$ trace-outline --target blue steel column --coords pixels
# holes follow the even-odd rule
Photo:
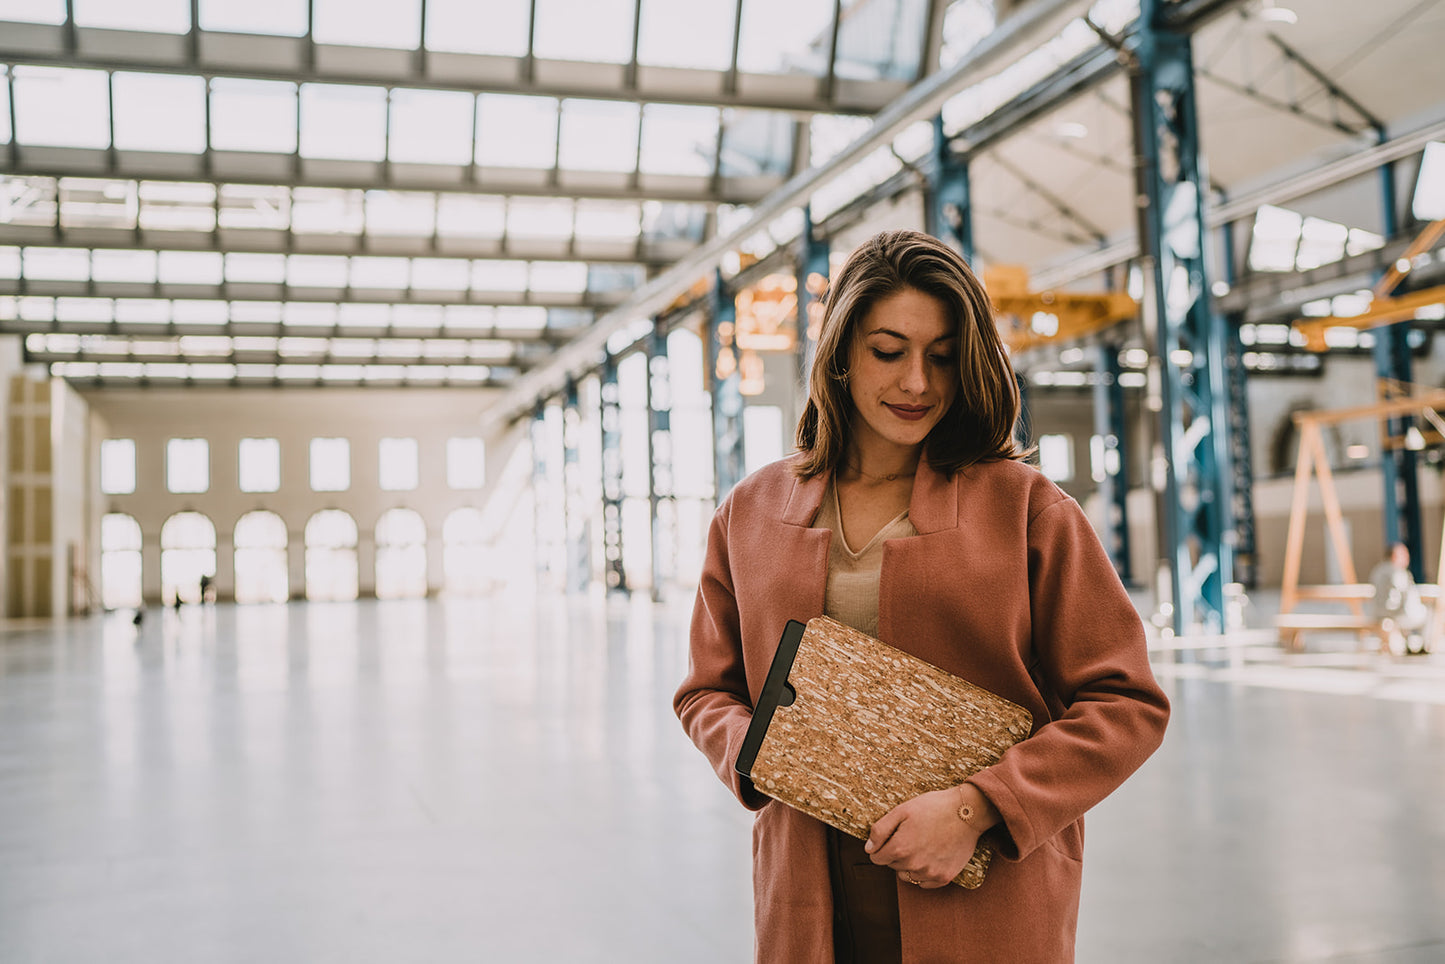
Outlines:
[[[609,353],[605,358],[601,369],[600,388],[601,465],[602,475],[604,567],[605,586],[608,591],[630,592],[623,560],[622,516],[623,482],[621,439],[621,407],[616,359]]]
[[[1118,380],[1122,372],[1119,360],[1119,345],[1105,342],[1097,347],[1096,378],[1093,389],[1094,415],[1094,432],[1102,442],[1101,461],[1102,477],[1099,482],[1100,502],[1106,514],[1105,547],[1120,579],[1126,584],[1133,584],[1127,510],[1128,477],[1125,456],[1126,425],[1123,387]]]
[[[1403,440],[1416,419],[1411,416],[1386,420],[1386,436],[1399,440],[1399,447],[1391,450],[1382,446],[1381,461],[1383,480],[1383,509],[1386,543],[1403,542],[1409,547],[1412,574],[1417,581],[1424,582],[1424,560],[1418,480],[1418,462],[1416,452],[1403,446]],[[1382,389],[1392,382],[1409,385],[1413,379],[1411,351],[1409,346],[1410,322],[1406,320],[1374,330],[1373,354]],[[1392,163],[1381,167],[1383,234],[1389,240],[1398,235],[1397,197]],[[1377,130],[1377,137],[1382,143],[1386,138],[1385,130]]]
[[[580,458],[581,415],[577,382],[569,378],[565,391],[563,409],[564,464],[563,469],[566,558],[566,588],[568,592],[585,592],[591,577],[590,551],[591,547],[589,514],[583,500]]]
[[[829,241],[817,237],[812,219],[810,206],[804,205],[804,229],[800,245],[796,292],[797,350],[801,386],[806,400],[810,375],[822,322],[823,306],[822,300],[829,281]]]
[[[1152,317],[1157,332],[1156,359],[1160,380],[1162,461],[1165,489],[1160,507],[1169,564],[1173,630],[1181,634],[1199,627],[1218,633],[1224,625],[1224,586],[1233,580],[1233,524],[1231,518],[1231,478],[1223,321],[1212,311],[1204,255],[1205,226],[1190,36],[1162,28],[1166,0],[1142,0],[1136,67],[1132,75],[1141,245],[1146,267],[1146,317]]]
[[[715,501],[720,504],[734,485],[743,477],[745,467],[743,441],[743,397],[740,390],[740,375],[737,368],[737,354],[733,342],[736,320],[735,294],[728,290],[719,271],[713,285],[711,318],[708,328],[708,354],[714,435]],[[719,361],[725,358],[732,359],[727,377],[719,377]]]
[[[1253,467],[1251,429],[1248,400],[1248,373],[1243,361],[1244,349],[1240,329],[1246,317],[1242,310],[1225,317],[1225,355],[1229,418],[1229,439],[1233,472],[1232,489],[1235,538],[1235,580],[1248,589],[1257,589],[1259,565],[1253,499]],[[1238,270],[1232,224],[1225,224],[1222,229],[1224,279],[1231,287],[1235,283]]]
[[[651,517],[652,577],[652,599],[661,602],[663,581],[673,574],[674,560],[672,552],[676,536],[673,470],[673,449],[670,426],[671,393],[667,349],[667,330],[662,318],[656,317],[647,347],[648,374],[647,391],[649,426],[649,497]]]
[[[971,265],[975,255],[971,223],[971,204],[967,161],[954,155],[948,139],[944,132],[942,115],[933,119],[934,139],[933,164],[930,172],[929,199],[925,212],[927,233],[955,247]]]

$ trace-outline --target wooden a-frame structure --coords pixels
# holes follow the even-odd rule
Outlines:
[[[1364,628],[1363,597],[1338,592],[1345,587],[1299,586],[1299,577],[1309,505],[1310,477],[1317,476],[1329,536],[1345,583],[1358,583],[1339,500],[1324,443],[1322,427],[1364,418],[1379,421],[1413,415],[1424,416],[1445,434],[1445,423],[1435,410],[1445,408],[1445,389],[1383,400],[1375,404],[1346,409],[1298,412],[1293,417],[1299,432],[1298,452],[1281,590],[1280,615],[1286,617],[1302,599],[1328,599],[1345,602],[1352,609],[1354,626],[1340,628]],[[1426,637],[1426,647],[1432,649],[1445,621],[1445,605],[1434,605]],[[1437,563],[1437,582],[1431,595],[1445,600],[1445,520],[1442,520],[1441,556]]]

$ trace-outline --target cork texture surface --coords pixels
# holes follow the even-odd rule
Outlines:
[[[860,839],[866,839],[872,824],[895,806],[922,793],[956,786],[978,771],[996,762],[1007,748],[1030,734],[1032,719],[1029,711],[932,665],[824,616],[809,621],[787,680],[797,695],[792,705],[777,706],[751,771],[754,785],[764,793]],[[993,853],[986,834],[974,855],[954,882],[970,890],[982,884]]]

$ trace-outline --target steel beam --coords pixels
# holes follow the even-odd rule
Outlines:
[[[1229,412],[1228,435],[1233,475],[1232,495],[1233,499],[1232,513],[1235,535],[1235,580],[1249,590],[1257,589],[1259,559],[1253,493],[1254,476],[1250,410],[1248,395],[1248,370],[1244,360],[1245,347],[1241,338],[1241,327],[1244,322],[1243,310],[1226,314],[1224,322],[1226,386]],[[1237,280],[1238,262],[1232,225],[1224,225],[1221,230],[1224,280],[1232,287]]]
[[[1224,624],[1224,586],[1233,581],[1232,469],[1227,437],[1229,418],[1225,380],[1225,338],[1223,321],[1213,312],[1205,259],[1204,201],[1190,37],[1162,26],[1170,5],[1162,0],[1142,0],[1136,66],[1131,76],[1136,129],[1135,148],[1146,295],[1146,328],[1155,335],[1154,355],[1161,404],[1159,445],[1154,459],[1164,483],[1159,502],[1175,634],[1195,631],[1222,632]]]
[[[933,162],[928,173],[928,198],[925,207],[926,229],[929,234],[949,244],[961,253],[966,262],[972,263],[975,256],[972,228],[972,211],[967,159],[955,155],[949,140],[944,131],[942,114],[935,116],[932,121],[934,135]]]
[[[711,394],[714,446],[715,501],[720,504],[745,473],[743,421],[744,400],[740,390],[741,377],[737,365],[738,357],[733,341],[736,319],[735,297],[717,271],[714,279],[710,317],[708,327],[708,371]]]
[[[1439,122],[1405,135],[1393,137],[1389,141],[1242,195],[1206,210],[1206,223],[1212,228],[1253,216],[1263,205],[1282,205],[1358,176],[1377,170],[1391,162],[1419,153],[1429,141],[1445,138],[1445,122]],[[1137,258],[1140,252],[1136,238],[1127,238],[1094,252],[1051,265],[1034,272],[1034,280],[1039,286],[1055,288]]]
[[[824,307],[823,300],[829,282],[830,270],[830,245],[828,239],[820,235],[812,219],[810,206],[804,206],[804,228],[799,240],[796,280],[796,319],[797,331],[796,348],[802,397],[806,399],[817,343],[821,330]]]
[[[1409,550],[1412,575],[1417,582],[1425,582],[1417,451],[1402,445],[1392,450],[1382,444],[1381,463],[1383,482],[1382,510],[1384,515],[1386,543],[1403,542]],[[1408,392],[1413,379],[1412,360],[1409,342],[1411,322],[1403,321],[1374,330],[1373,354],[1383,398],[1398,392]],[[1392,162],[1379,167],[1383,226],[1388,237],[1393,237],[1399,230],[1398,203]],[[1385,436],[1403,439],[1415,424],[1413,415],[1389,418],[1384,424]],[[1388,142],[1384,126],[1375,126],[1379,143]]]
[[[604,578],[607,591],[630,593],[623,555],[622,508],[624,495],[621,435],[622,417],[616,358],[608,354],[600,368],[600,409],[604,566]]]
[[[1127,499],[1128,487],[1127,441],[1128,437],[1124,390],[1119,381],[1122,370],[1119,360],[1119,345],[1105,341],[1096,347],[1096,378],[1093,385],[1094,433],[1099,439],[1099,451],[1092,453],[1100,460],[1098,484],[1099,501],[1106,515],[1104,545],[1119,577],[1127,585],[1133,584]]]

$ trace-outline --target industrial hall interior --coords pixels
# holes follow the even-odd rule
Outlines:
[[[0,0],[0,963],[783,962],[755,939],[754,818],[681,726],[673,703],[712,612],[718,506],[796,448],[829,310],[848,256],[882,231],[922,231],[956,252],[982,283],[1021,404],[1012,435],[1034,483],[1072,498],[1138,620],[1138,650],[1172,709],[1160,748],[1088,813],[1073,958],[1086,964],[1445,961],[1445,340],[1445,30],[1442,0],[301,0]],[[775,916],[791,913],[784,887],[756,878]],[[904,961],[1020,959],[921,955],[904,923]],[[966,605],[982,615],[1001,602],[980,591]],[[925,897],[899,878],[898,908]],[[756,571],[786,572],[783,546]]]

